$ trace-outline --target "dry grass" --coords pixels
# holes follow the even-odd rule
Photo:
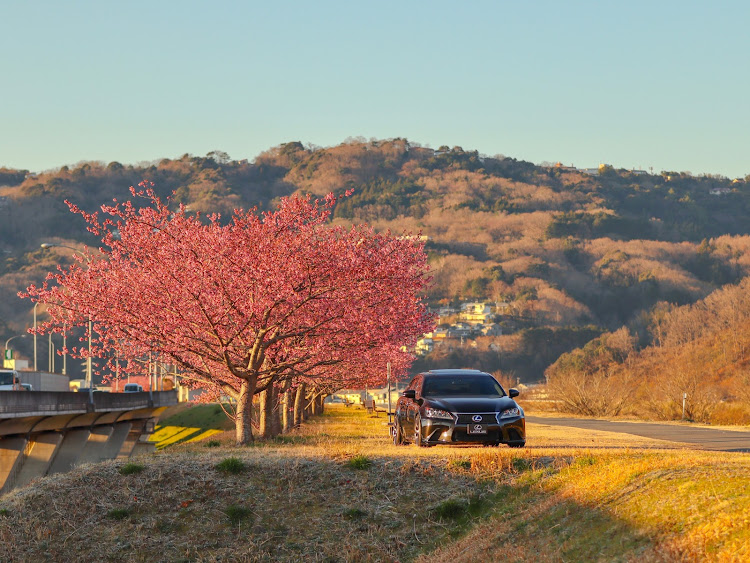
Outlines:
[[[690,560],[738,561],[750,558],[750,456],[685,451],[672,444],[602,432],[587,433],[585,447],[571,430],[528,424],[529,447],[521,451],[504,448],[391,446],[383,414],[372,418],[359,409],[339,407],[281,439],[245,448],[231,447],[232,434],[218,435],[221,446],[208,448],[202,443],[179,444],[137,460],[145,468],[139,473],[121,475],[122,461],[83,466],[73,472],[45,478],[0,499],[0,561],[411,561],[423,556],[425,561],[545,560],[549,561]],[[229,457],[238,459],[244,470],[233,473],[216,468]]]

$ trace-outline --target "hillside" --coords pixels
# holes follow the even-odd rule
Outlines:
[[[559,406],[564,411],[596,416],[633,415],[641,418],[684,419],[717,424],[750,424],[750,279],[746,278],[737,284],[727,286],[690,305],[659,307],[651,314],[653,342],[648,346],[636,347],[632,336],[625,327],[593,340],[583,347],[563,355],[547,370],[548,386],[552,398],[560,401]]]
[[[144,179],[153,181],[161,195],[171,194],[195,212],[228,214],[235,206],[269,208],[281,196],[306,191],[317,195],[354,189],[352,197],[342,199],[335,210],[335,222],[369,222],[377,228],[426,235],[434,282],[428,297],[434,305],[474,299],[511,303],[512,307],[504,326],[507,337],[498,341],[506,362],[500,366],[526,380],[540,379],[543,371],[562,352],[584,344],[595,333],[629,324],[647,344],[644,314],[660,301],[687,305],[746,275],[750,267],[750,186],[746,181],[673,172],[652,174],[602,167],[597,176],[565,166],[539,166],[503,156],[490,157],[456,147],[433,150],[399,139],[379,141],[353,141],[329,148],[304,147],[301,143],[287,143],[259,155],[253,162],[231,160],[229,156],[216,150],[205,157],[184,156],[136,166],[90,162],[32,175],[6,169],[0,178],[0,245],[5,257],[0,266],[0,338],[12,336],[30,322],[30,306],[14,297],[16,292],[42,276],[58,260],[70,260],[69,250],[51,254],[39,249],[40,242],[95,243],[78,217],[70,214],[62,200],[67,199],[92,212],[103,203],[128,197],[127,187]],[[529,351],[551,335],[567,347],[551,346],[529,368]],[[17,346],[28,355],[31,343],[18,339]]]
[[[748,459],[744,454],[687,451],[669,443],[601,432],[587,433],[585,449],[578,434],[529,424],[529,447],[520,452],[509,448],[440,447],[423,448],[391,446],[382,417],[368,417],[362,409],[337,407],[282,439],[248,448],[233,448],[226,440],[174,446],[152,456],[82,466],[72,472],[44,478],[0,498],[0,558],[4,561],[412,561],[565,561],[741,561],[750,556],[750,491]]]

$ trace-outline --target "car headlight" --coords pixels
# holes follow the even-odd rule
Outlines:
[[[520,407],[515,407],[503,410],[500,414],[500,418],[518,417],[523,415],[522,411]]]
[[[444,410],[432,408],[425,408],[424,412],[424,416],[427,418],[448,419],[453,420],[453,415],[449,412]]]

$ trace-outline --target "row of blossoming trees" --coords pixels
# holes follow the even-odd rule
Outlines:
[[[182,205],[176,210],[156,196],[151,186],[145,183],[131,190],[134,200],[102,207],[100,213],[88,214],[69,202],[70,209],[86,218],[89,231],[101,238],[100,248],[84,250],[71,266],[50,274],[41,286],[31,285],[23,296],[48,305],[49,320],[37,330],[60,332],[93,323],[92,353],[110,368],[143,373],[142,360],[149,355],[174,366],[196,387],[204,389],[203,400],[232,399],[229,413],[235,423],[237,444],[252,442],[253,398],[260,393],[260,432],[267,436],[279,431],[274,413],[294,395],[298,417],[305,396],[318,397],[342,387],[381,383],[388,361],[397,373],[406,371],[412,358],[403,350],[434,324],[421,298],[427,279],[426,253],[417,238],[378,233],[365,226],[345,227],[328,222],[335,198],[290,197],[282,200],[275,211],[265,212],[236,210],[226,225],[219,216],[191,216]],[[69,350],[74,356],[88,357],[86,344]]]

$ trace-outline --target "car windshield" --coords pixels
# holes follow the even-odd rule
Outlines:
[[[465,375],[465,376],[426,378],[423,385],[422,396],[437,397],[475,397],[479,396],[492,398],[505,396],[503,389],[492,377],[484,376]]]

